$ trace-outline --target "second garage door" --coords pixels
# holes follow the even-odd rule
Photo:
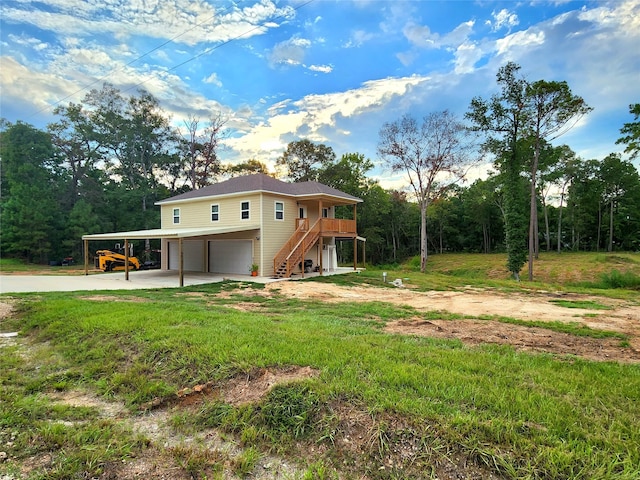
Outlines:
[[[183,266],[185,271],[192,271],[203,272],[204,258],[204,241],[200,240],[183,240]],[[169,270],[179,270],[179,247],[177,241],[168,241],[169,253]]]
[[[252,240],[213,240],[209,242],[209,271],[213,273],[222,273],[249,274],[252,263]]]

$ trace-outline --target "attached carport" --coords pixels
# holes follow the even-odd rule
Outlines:
[[[84,258],[85,276],[89,271],[89,241],[124,241],[125,267],[125,279],[129,281],[129,240],[136,240],[159,239],[167,240],[167,245],[175,245],[175,252],[168,252],[177,264],[180,287],[184,286],[185,258],[185,243],[200,237],[204,239],[218,235],[255,230],[261,230],[258,225],[249,225],[241,227],[219,228],[186,228],[156,229],[83,235],[82,239],[84,244]],[[168,258],[167,263],[169,268],[172,261]],[[187,258],[189,262],[194,258]],[[207,255],[209,252],[209,247],[207,247]],[[208,262],[207,268],[212,263]]]

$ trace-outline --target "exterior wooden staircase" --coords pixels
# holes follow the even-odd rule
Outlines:
[[[298,227],[296,230],[274,258],[274,276],[277,278],[286,278],[290,277],[296,265],[303,261],[304,257],[317,241],[320,235],[321,218],[313,224],[310,228],[308,219],[303,219],[298,219]]]

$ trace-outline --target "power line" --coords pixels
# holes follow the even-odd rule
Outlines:
[[[27,117],[27,119],[31,118],[45,110],[55,107],[64,101],[86,90],[90,87],[108,78],[114,74],[135,63],[145,57],[158,50],[198,27],[210,21],[216,17],[230,10],[233,6],[237,6],[236,2],[222,10],[216,11],[215,14],[192,26],[166,41],[132,60],[126,64],[82,86],[78,89],[70,94],[36,111]],[[286,15],[282,14],[277,17],[265,21],[244,32],[202,52],[171,68],[165,71],[170,72],[194,60],[236,40],[260,28],[263,28],[267,23],[284,17]],[[292,9],[296,11],[314,1],[315,0],[308,0],[308,1]],[[135,85],[124,90],[126,92],[143,84],[151,79],[147,79]]]
[[[243,37],[256,30],[263,28],[268,23],[286,16],[283,14],[277,17],[265,21],[255,26],[240,34],[230,38],[227,40],[213,47],[206,49],[202,52],[182,62],[165,71],[170,72],[194,60],[210,53],[215,50],[227,45],[238,39]],[[151,79],[147,79],[122,91],[124,93],[140,86]],[[292,9],[295,11],[313,2],[315,0],[309,0]]]

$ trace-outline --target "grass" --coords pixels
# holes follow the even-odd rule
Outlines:
[[[20,302],[16,318],[2,321],[2,329],[17,329],[30,345],[27,356],[23,346],[0,346],[0,443],[11,459],[0,465],[0,475],[35,456],[52,455],[50,465],[32,471],[30,478],[89,478],[101,475],[108,463],[140,455],[149,443],[118,421],[96,418],[95,409],[56,405],[47,394],[59,390],[81,388],[124,402],[133,412],[147,409],[155,401],[170,401],[181,388],[209,382],[221,382],[256,368],[295,365],[314,367],[321,375],[297,383],[279,386],[257,404],[234,406],[215,399],[172,417],[171,426],[180,433],[215,428],[235,437],[243,448],[238,455],[221,457],[190,447],[172,447],[168,453],[195,479],[205,471],[220,479],[225,467],[238,477],[251,475],[265,454],[280,454],[306,462],[304,478],[415,478],[462,457],[481,472],[521,479],[628,479],[640,477],[640,430],[640,366],[594,362],[518,352],[509,346],[487,345],[466,348],[460,341],[385,334],[382,327],[389,321],[416,316],[414,310],[377,302],[331,304],[305,300],[251,296],[231,282],[183,289],[107,293],[111,298],[145,298],[145,302],[87,300],[82,292],[15,296]],[[447,277],[455,288],[469,285],[508,289],[527,288],[488,276],[493,269],[474,257],[466,268],[458,256],[433,256],[429,276],[402,267],[388,272],[419,289],[445,288]],[[524,322],[528,326],[558,329],[572,335],[608,336],[612,333],[559,323]],[[319,279],[341,283],[382,285],[380,272],[369,270],[360,274]],[[253,311],[239,311],[217,293],[233,291],[233,302],[252,302]],[[481,281],[443,272],[445,266],[456,272],[484,270]],[[578,307],[592,309],[604,304],[592,300]],[[379,466],[391,459],[395,465],[381,470]],[[361,437],[358,450],[348,446]],[[353,412],[353,418],[344,418],[344,411]],[[562,284],[543,284],[546,290]]]
[[[595,310],[608,310],[612,308],[610,307],[594,301],[588,300],[550,300],[550,302],[568,308],[590,309]]]

